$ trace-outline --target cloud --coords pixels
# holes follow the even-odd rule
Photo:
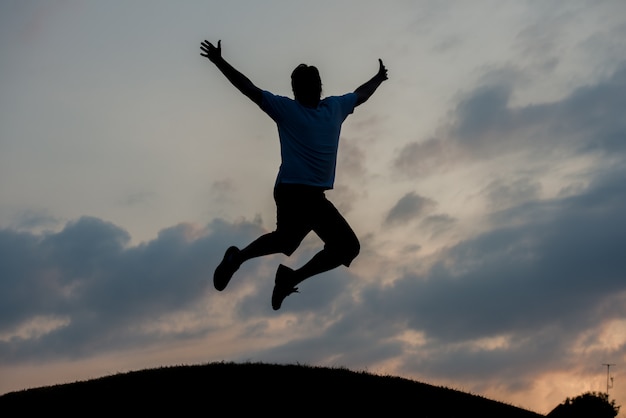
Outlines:
[[[577,196],[526,205],[512,209],[507,213],[499,213],[498,217],[517,218],[518,226],[499,228],[463,242],[448,250],[425,278],[408,277],[398,282],[389,299],[399,306],[398,301],[403,297],[411,301],[415,314],[411,320],[418,329],[427,331],[429,335],[448,340],[486,337],[525,327],[540,328],[550,323],[565,324],[578,320],[582,324],[595,316],[594,311],[612,295],[626,290],[622,277],[626,261],[621,255],[620,245],[626,238],[626,190],[620,186],[624,170],[617,170],[610,178],[600,180],[584,193]]]
[[[236,190],[231,179],[224,179],[222,180],[217,180],[212,183],[210,189],[211,196],[216,200],[230,199],[230,195]]]
[[[129,207],[141,206],[145,207],[149,206],[155,202],[156,192],[146,191],[138,191],[125,194],[118,202],[121,205]]]
[[[623,186],[626,165],[620,164],[605,169],[586,189],[573,196],[523,202],[492,214],[495,227],[441,251],[426,270],[406,271],[391,281],[352,281],[349,288],[340,289],[341,309],[331,310],[328,304],[317,306],[315,336],[299,335],[269,350],[256,352],[260,359],[294,361],[304,358],[321,363],[373,367],[377,364],[396,364],[403,372],[433,379],[447,379],[482,391],[507,382],[507,390],[528,390],[545,370],[569,372],[586,370],[585,361],[597,362],[597,358],[622,358],[626,353],[626,341],[618,339],[612,344],[598,338],[626,321],[626,283],[623,275],[626,270],[626,260],[623,256],[623,244],[626,240],[626,190]],[[303,311],[299,319],[305,324],[308,320]]]
[[[348,268],[334,270],[301,285],[302,295],[294,295],[284,302],[284,312],[273,313],[269,302],[279,255],[252,260],[241,267],[226,293],[213,291],[211,276],[228,245],[244,246],[265,232],[259,222],[241,221],[230,223],[218,219],[203,227],[184,223],[161,230],[156,239],[137,245],[131,245],[130,236],[124,229],[95,217],[83,217],[67,224],[61,231],[38,234],[7,229],[0,230],[0,317],[0,361],[16,364],[20,362],[86,358],[113,351],[126,350],[193,338],[205,338],[226,322],[245,330],[246,338],[264,338],[272,321],[284,313],[302,315],[304,323],[316,311],[316,324],[333,323],[336,313],[355,303],[350,288],[360,281]],[[285,263],[296,268],[308,261],[322,246],[318,238],[312,236],[305,239],[296,254]]]
[[[492,160],[516,153],[522,153],[539,164],[582,156],[610,157],[617,153],[623,155],[626,150],[624,138],[626,131],[626,120],[623,116],[626,111],[626,65],[622,64],[613,74],[596,83],[578,88],[559,101],[526,105],[517,107],[511,105],[515,81],[500,77],[495,84],[482,84],[461,98],[452,113],[450,121],[439,129],[437,136],[427,140],[408,143],[398,153],[393,162],[395,172],[411,179],[449,170],[467,162]]]
[[[0,231],[0,324],[0,357],[1,361],[49,357],[77,357],[96,354],[109,349],[118,349],[157,340],[184,336],[192,330],[166,331],[158,326],[159,318],[193,309],[194,305],[204,300],[211,285],[212,272],[229,242],[245,242],[262,232],[258,224],[246,222],[229,224],[216,220],[203,229],[184,223],[161,231],[155,240],[136,246],[128,246],[130,238],[126,231],[108,222],[92,217],[84,217],[67,224],[60,232],[37,235],[5,229]]]
[[[30,230],[38,228],[49,228],[57,225],[60,222],[46,210],[42,209],[37,210],[31,209],[22,211],[16,214],[15,217],[14,223],[17,229],[25,229]]]
[[[385,224],[391,225],[398,224],[403,224],[420,217],[434,208],[436,204],[433,200],[419,195],[414,192],[409,192],[400,199],[388,213],[385,219]]]
[[[490,206],[494,209],[501,209],[512,206],[515,206],[525,202],[538,199],[542,188],[541,183],[534,179],[529,177],[519,177],[521,178],[509,179],[501,178],[492,181],[480,192],[485,195]]]
[[[367,172],[366,165],[366,152],[359,146],[358,141],[347,138],[342,138],[340,144],[341,149],[338,154],[338,168],[341,172],[341,176],[346,176],[352,181],[361,179],[362,180]]]
[[[326,192],[328,197],[343,215],[348,215],[353,209],[357,201],[364,196],[366,196],[366,192],[362,191],[359,193],[352,188],[338,182],[335,184],[334,188]]]
[[[586,334],[605,327],[611,321],[626,321],[626,310],[621,302],[626,296],[626,283],[623,279],[626,263],[623,253],[623,243],[626,239],[626,190],[622,185],[626,167],[622,165],[608,170],[593,182],[585,192],[571,197],[523,204],[493,216],[517,221],[515,226],[503,226],[466,240],[441,253],[436,263],[424,274],[406,274],[388,287],[381,288],[375,285],[364,291],[363,301],[372,315],[385,315],[390,323],[403,323],[414,332],[423,334],[426,342],[418,349],[422,354],[407,360],[417,372],[458,377],[502,374],[502,370],[511,369],[510,375],[518,374],[520,379],[539,370],[526,370],[529,364],[564,369],[572,367],[569,361],[579,355],[576,351],[580,339]],[[587,355],[609,357],[623,355],[626,346],[601,347]],[[437,349],[437,355],[432,357],[423,353]]]
[[[552,72],[559,62],[559,49],[563,44],[563,32],[572,16],[561,16],[541,19],[522,30],[517,36],[515,48],[518,49],[520,54],[532,67],[537,68],[542,72]]]
[[[457,221],[456,219],[446,214],[436,214],[425,217],[420,224],[420,227],[431,233],[431,237],[437,236],[442,233],[452,228]]]
[[[457,158],[458,150],[453,144],[440,138],[432,138],[425,141],[410,142],[401,148],[393,162],[393,167],[394,171],[402,176],[410,178],[417,178],[435,173],[440,171],[449,169]]]

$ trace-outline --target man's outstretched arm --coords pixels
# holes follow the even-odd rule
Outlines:
[[[201,50],[204,52],[200,54],[209,59],[226,77],[234,86],[255,103],[260,106],[262,99],[262,90],[256,86],[244,75],[237,70],[224,59],[221,54],[221,39],[216,46],[205,40],[201,45]]]
[[[388,79],[387,70],[384,65],[381,59],[379,59],[379,70],[377,74],[371,79],[362,85],[357,88],[354,92],[357,96],[357,100],[356,105],[357,106],[367,101],[380,85],[384,81]]]

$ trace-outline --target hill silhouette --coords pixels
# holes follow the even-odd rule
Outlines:
[[[299,365],[279,365],[260,363],[212,363],[203,365],[166,367],[118,374],[86,381],[29,389],[10,393],[0,396],[0,410],[18,412],[22,416],[44,413],[51,416],[57,413],[66,416],[99,416],[112,414],[124,416],[139,414],[143,416],[154,413],[177,416],[227,414],[233,416],[254,414],[260,416],[267,414],[274,416],[313,415],[336,416],[344,414],[381,414],[385,416],[410,416],[428,418],[478,417],[485,418],[535,418],[544,416],[523,409],[456,390],[426,384],[394,376],[382,376],[340,368],[330,368]]]

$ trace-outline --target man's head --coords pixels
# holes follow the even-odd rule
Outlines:
[[[293,71],[291,75],[292,89],[296,100],[305,105],[312,105],[316,106],[321,97],[322,87],[321,79],[317,68],[313,66],[309,66],[305,64],[299,64]]]

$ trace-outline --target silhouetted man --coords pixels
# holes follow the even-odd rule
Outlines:
[[[226,61],[221,55],[221,40],[216,46],[205,40],[201,45],[202,55],[210,60],[236,88],[255,103],[277,123],[281,153],[281,163],[274,189],[274,198],[277,209],[277,222],[275,231],[263,235],[241,250],[234,246],[229,247],[214,274],[214,285],[217,290],[222,291],[243,262],[252,258],[271,254],[280,253],[290,256],[309,232],[314,231],[324,243],[323,249],[301,268],[293,270],[281,264],[277,270],[272,298],[272,309],[279,310],[285,297],[296,291],[299,283],[315,275],[335,268],[343,264],[347,268],[360,251],[360,244],[354,232],[345,219],[325,196],[325,190],[333,188],[341,125],[354,108],[365,102],[387,78],[387,71],[380,59],[378,74],[351,93],[321,99],[322,84],[317,67],[301,64],[292,71],[291,80],[295,100],[275,95],[259,88]]]

